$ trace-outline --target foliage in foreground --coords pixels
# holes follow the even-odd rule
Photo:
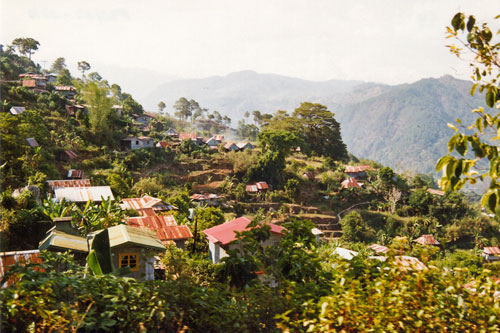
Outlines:
[[[476,290],[464,288],[468,281],[465,270],[445,271],[431,266],[425,271],[406,271],[392,264],[392,259],[383,264],[360,255],[349,262],[330,256],[322,269],[331,276],[327,283],[318,284],[305,280],[284,279],[275,287],[270,287],[253,280],[252,284],[232,289],[224,280],[220,283],[209,281],[202,286],[182,274],[198,274],[193,270],[185,270],[173,280],[140,282],[134,279],[105,275],[100,277],[84,276],[82,269],[65,256],[44,253],[44,264],[38,265],[42,270],[34,269],[37,265],[14,265],[2,282],[15,275],[17,282],[0,290],[1,328],[6,331],[93,330],[137,331],[161,329],[167,332],[189,331],[198,332],[272,332],[280,330],[291,332],[352,330],[419,331],[431,329],[450,331],[483,331],[499,329],[500,303],[495,295],[500,289],[487,275],[487,269],[474,281]],[[309,258],[301,257],[294,263],[307,272],[309,260],[318,261],[315,253]]]

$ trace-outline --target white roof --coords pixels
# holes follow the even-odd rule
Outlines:
[[[354,251],[339,247],[337,247],[334,251],[334,253],[347,260],[351,260],[353,258],[358,255],[358,253]]]
[[[18,115],[23,113],[26,110],[25,107],[19,106],[14,106],[10,108],[10,113],[14,115]]]
[[[56,188],[54,189],[56,202],[60,202],[64,198],[68,202],[86,202],[90,200],[95,201],[102,201],[102,198],[106,199],[111,198],[111,200],[115,200],[111,190],[109,186],[90,186],[91,187]]]

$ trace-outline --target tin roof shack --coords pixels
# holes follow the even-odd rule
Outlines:
[[[54,198],[56,202],[60,202],[63,198],[67,202],[73,202],[77,204],[84,204],[90,200],[94,202],[102,202],[104,198],[104,200],[109,200],[114,201],[114,197],[111,190],[109,186],[92,186],[88,187],[59,187],[54,189]]]
[[[266,192],[269,190],[269,185],[265,182],[257,182],[256,184],[252,184],[246,185],[246,192],[250,193],[251,194]]]
[[[178,209],[177,207],[165,202],[160,199],[149,196],[144,196],[141,198],[126,198],[122,199],[122,203],[120,205],[123,210],[129,209],[133,209],[137,211],[140,215],[145,216],[149,215],[148,210],[152,209],[156,213],[160,213]]]
[[[13,115],[19,115],[21,114],[26,110],[25,107],[21,106],[12,106],[10,109],[10,113]]]
[[[131,267],[128,276],[138,279],[154,280],[154,256],[160,252],[164,252],[166,248],[158,238],[155,232],[141,228],[134,227],[126,225],[119,225],[108,228],[110,247],[112,255],[112,261],[115,268]]]
[[[83,179],[84,177],[84,171],[82,170],[74,169],[70,169],[67,174],[67,178],[72,179]]]
[[[86,238],[81,236],[77,230],[71,225],[72,217],[61,217],[59,218],[54,218],[55,226],[48,231],[48,236],[39,243],[39,250],[46,250],[60,252],[70,251],[75,255],[75,259],[82,264],[84,263],[89,250],[89,245]]]
[[[90,180],[88,179],[74,179],[70,180],[48,180],[47,183],[49,187],[51,193],[54,193],[55,189],[58,188],[64,188],[85,187],[90,187],[91,185]]]
[[[75,87],[71,86],[55,86],[55,91],[60,95],[66,98],[66,99],[73,100],[75,96],[76,92],[76,91]]]
[[[360,165],[358,166],[346,166],[345,173],[346,173],[351,177],[353,177],[357,179],[367,177],[367,171],[375,170],[369,165]]]
[[[40,258],[40,254],[39,250],[28,250],[25,251],[0,252],[0,280],[8,272],[11,266],[17,263],[24,265],[25,264],[34,263],[38,264],[42,263],[42,259]],[[6,287],[16,282],[16,278],[11,276],[0,288]],[[34,270],[38,270],[41,268],[35,267]]]
[[[242,151],[247,149],[252,150],[255,148],[251,143],[247,142],[240,142],[236,144],[239,150]]]
[[[127,150],[145,148],[150,148],[154,147],[154,140],[150,137],[145,136],[141,136],[139,137],[132,137],[126,138],[121,140],[121,147],[123,150]]]
[[[22,86],[25,87],[33,89],[35,93],[40,93],[46,91],[47,85],[47,78],[42,75],[38,74],[32,74],[28,73],[26,74],[28,75],[24,74],[18,75],[21,77],[22,81]]]
[[[499,261],[500,259],[500,248],[498,247],[485,247],[483,248],[483,252],[481,255],[488,261]]]
[[[414,241],[419,244],[424,245],[433,245],[438,246],[441,244],[432,236],[434,235],[427,234],[425,235],[423,235],[416,239]]]
[[[236,239],[236,231],[241,232],[248,229],[247,227],[251,221],[248,217],[241,217],[234,220],[213,227],[205,230],[203,232],[207,237],[209,241],[209,254],[212,262],[217,263],[223,258],[228,256],[226,251],[237,248],[239,244],[229,244]],[[270,223],[268,224],[271,228],[271,235],[269,239],[263,242],[263,246],[278,245],[284,235],[283,231],[284,228],[275,224]]]
[[[361,184],[359,184],[356,179],[357,178],[351,177],[348,179],[344,180],[341,184],[343,188],[361,188]]]
[[[224,145],[225,152],[226,151],[238,151],[239,149],[237,145],[233,142],[229,142]]]
[[[134,121],[138,123],[140,128],[144,128],[148,126],[150,122],[150,121],[154,119],[155,118],[148,114],[136,115],[138,114],[131,114],[131,118],[132,117]]]
[[[192,200],[198,203],[198,205],[205,204],[208,206],[218,206],[219,204],[218,199],[221,197],[215,194],[194,194],[190,196]]]
[[[150,216],[132,217],[127,220],[127,224],[133,227],[144,228],[156,232],[157,236],[165,246],[174,243],[178,248],[183,249],[185,248],[185,241],[193,237],[193,236],[188,226],[184,225],[177,225],[174,216],[170,215],[163,216]]]

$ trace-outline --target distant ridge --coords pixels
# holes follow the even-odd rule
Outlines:
[[[201,106],[226,114],[233,119],[233,124],[243,117],[244,112],[258,110],[264,113],[272,113],[279,109],[292,111],[303,101],[317,102],[325,105],[336,114],[336,118],[341,124],[343,138],[349,149],[355,156],[373,159],[401,171],[409,170],[426,173],[433,173],[436,160],[447,152],[447,142],[452,133],[445,123],[454,123],[456,118],[460,118],[467,124],[475,118],[471,110],[484,105],[484,97],[480,95],[473,96],[469,94],[472,82],[456,79],[449,75],[438,78],[426,78],[410,84],[389,85],[356,81],[331,80],[318,82],[272,74],[260,74],[253,71],[244,71],[201,79],[177,80],[160,85],[143,99],[145,106],[154,109],[161,99],[168,104],[167,112],[172,112],[172,104],[180,97],[192,98],[198,101]]]

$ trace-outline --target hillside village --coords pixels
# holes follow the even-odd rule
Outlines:
[[[322,105],[305,101],[294,110],[265,114],[249,111],[233,130],[231,119],[185,98],[180,98],[171,116],[160,102],[158,112],[146,112],[133,97],[91,70],[90,64],[81,62],[81,77],[72,76],[61,57],[47,71],[10,45],[1,52],[2,69],[0,122],[2,149],[1,176],[0,274],[2,279],[2,326],[11,328],[40,330],[73,328],[85,330],[135,329],[174,331],[303,331],[305,322],[331,314],[332,327],[342,328],[344,317],[349,326],[362,315],[350,308],[365,304],[365,313],[383,302],[377,295],[394,295],[385,306],[390,310],[392,305],[400,314],[373,313],[370,320],[391,324],[399,322],[403,331],[418,328],[418,317],[457,329],[485,327],[496,320],[499,288],[500,230],[498,218],[481,208],[474,193],[442,191],[431,175],[394,172],[391,168],[350,154],[342,140],[341,127],[333,112]],[[465,316],[461,321],[438,311],[447,307]],[[31,301],[29,293],[38,288],[42,292]],[[488,308],[477,307],[483,302],[490,302]],[[343,288],[346,279],[352,288]],[[43,311],[55,311],[50,317]],[[14,318],[23,315],[23,323]],[[391,290],[401,290],[402,297]]]

